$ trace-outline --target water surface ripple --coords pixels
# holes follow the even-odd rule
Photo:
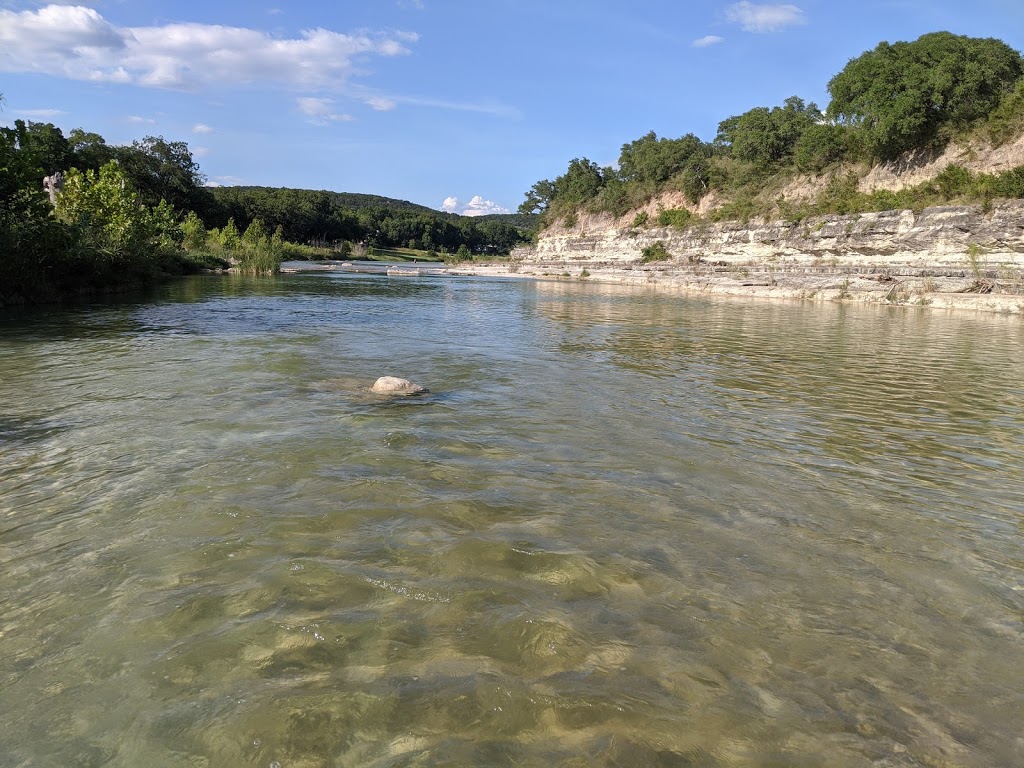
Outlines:
[[[576,283],[406,278],[321,273],[260,280],[228,277],[181,280],[158,298],[0,317],[0,764],[14,766],[282,766],[1010,766],[1024,763],[1024,330],[1019,318],[898,308],[711,300]],[[424,398],[388,401],[367,390],[383,374],[406,376],[432,388]]]

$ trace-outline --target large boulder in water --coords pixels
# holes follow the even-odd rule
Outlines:
[[[390,376],[379,377],[372,387],[373,393],[386,394],[397,394],[406,395],[427,393],[429,390],[406,379]]]

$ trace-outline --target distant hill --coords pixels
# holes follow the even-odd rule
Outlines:
[[[325,194],[336,207],[352,211],[373,208],[383,208],[415,212],[456,219],[470,218],[478,222],[496,222],[510,225],[518,229],[528,232],[536,231],[540,216],[536,214],[511,213],[507,214],[491,214],[473,217],[442,211],[408,201],[371,194],[292,188],[238,185],[214,187],[210,189],[216,200],[235,199],[239,193],[315,195]]]
[[[369,208],[388,208],[436,214],[443,213],[434,209],[408,201],[370,194],[315,190],[300,188],[276,187],[253,185],[214,186],[209,189],[217,199],[233,198],[240,194],[295,195],[307,196],[314,195],[326,195],[332,203],[341,208],[354,211]]]
[[[540,225],[540,215],[533,213],[526,214],[522,213],[511,213],[507,214],[491,214],[475,217],[477,221],[483,222],[490,221],[511,225],[517,229],[526,232],[534,232],[538,230]]]
[[[227,186],[209,188],[210,205],[203,218],[207,227],[225,227],[231,219],[242,232],[257,218],[272,232],[280,227],[285,240],[297,243],[361,243],[380,248],[404,248],[453,254],[463,245],[473,254],[505,254],[518,244],[531,239],[537,228],[538,215],[506,214],[471,217],[445,212],[403,200],[368,194],[258,186]]]

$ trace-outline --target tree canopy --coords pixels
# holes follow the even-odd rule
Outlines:
[[[935,142],[944,126],[960,127],[993,111],[1024,74],[1024,60],[1018,52],[997,39],[960,36],[947,32],[925,34],[913,42],[881,43],[875,48],[850,61],[827,85],[832,98],[828,111],[830,118],[858,127],[865,147],[877,158],[890,159],[907,150]]]
[[[723,214],[750,215],[750,200],[772,184],[771,179],[798,172],[819,173],[840,162],[890,159],[918,147],[934,147],[975,126],[997,143],[1024,130],[1024,57],[1001,41],[936,32],[912,42],[884,43],[852,60],[827,84],[832,98],[826,111],[793,95],[778,106],[759,106],[720,121],[714,142],[705,142],[690,132],[676,139],[660,137],[653,131],[622,146],[616,168],[601,168],[585,158],[572,160],[563,175],[533,184],[519,210],[541,213],[546,222],[561,216],[569,220],[579,208],[621,216],[666,191],[681,191],[690,203],[696,203],[714,189],[733,199],[723,207]]]

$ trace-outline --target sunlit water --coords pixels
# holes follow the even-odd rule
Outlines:
[[[312,767],[317,766],[1024,766],[1024,323],[1018,318],[901,308],[712,300],[576,283],[398,278],[322,273],[261,280],[210,277],[178,282],[157,299],[24,314],[0,320],[0,766]],[[426,397],[388,401],[367,390],[384,373],[408,377],[432,389]]]

